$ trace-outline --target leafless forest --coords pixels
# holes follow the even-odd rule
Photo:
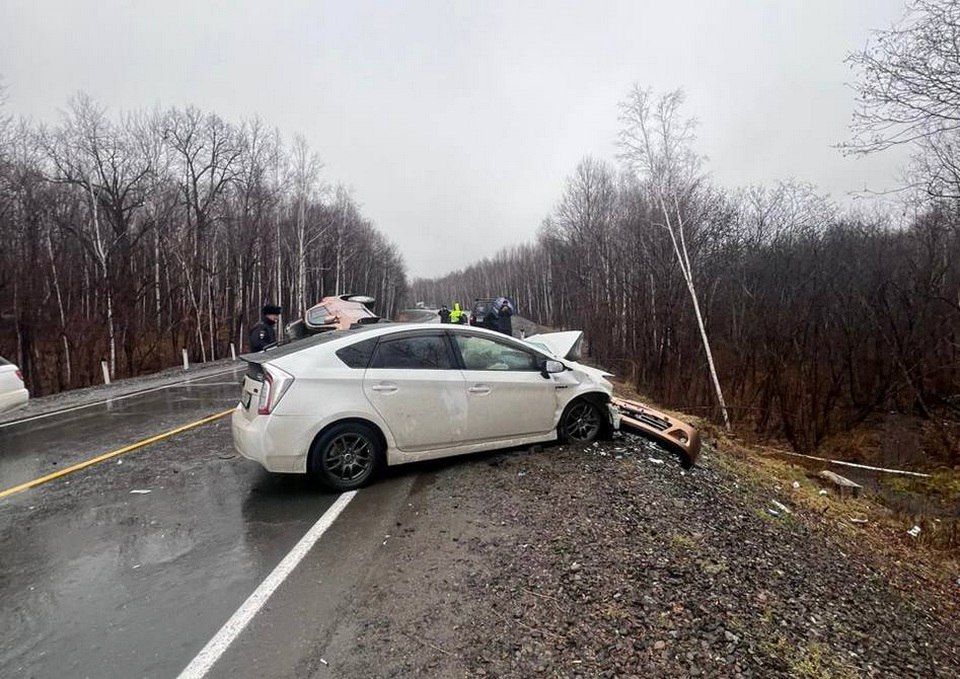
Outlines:
[[[362,214],[347,190],[329,186],[320,161],[301,137],[288,142],[258,120],[232,122],[190,107],[112,114],[80,94],[53,125],[0,117],[0,353],[20,363],[34,395],[99,382],[102,359],[117,377],[174,365],[185,346],[195,361],[223,357],[232,341],[240,349],[262,303],[276,300],[293,316],[324,295],[352,290],[377,296],[381,315],[390,316],[406,301],[467,302],[478,296],[511,294],[519,300],[521,313],[549,326],[586,329],[593,355],[663,403],[708,415],[730,428],[787,438],[796,449],[807,450],[883,411],[918,415],[937,427],[960,408],[960,1],[919,0],[899,27],[875,33],[869,47],[848,57],[857,97],[849,138],[839,144],[838,153],[869,154],[904,145],[914,153],[900,188],[884,201],[833,201],[800,180],[731,191],[710,180],[679,91],[659,95],[635,85],[620,104],[619,156],[615,159],[586,158],[575,168],[535,239],[436,280],[416,280],[408,287],[400,253]],[[945,463],[960,463],[956,438],[943,425],[940,450]]]
[[[192,108],[144,111],[113,116],[82,94],[72,101],[58,123],[48,126],[0,116],[0,354],[20,364],[33,395],[100,382],[100,360],[108,360],[113,376],[132,375],[176,364],[184,347],[196,361],[228,356],[231,341],[241,352],[247,332],[265,302],[278,302],[293,316],[324,295],[355,291],[377,296],[382,314],[393,314],[406,290],[404,263],[398,251],[362,214],[346,189],[327,186],[320,161],[300,136],[288,143],[258,120],[235,122]]]
[[[796,449],[811,450],[831,435],[888,410],[922,416],[939,432],[939,454],[948,465],[960,462],[956,440],[944,427],[960,410],[960,140],[960,7],[953,2],[919,2],[903,26],[877,35],[872,47],[849,58],[858,79],[858,105],[850,138],[841,150],[847,153],[873,153],[893,145],[910,144],[915,155],[892,210],[840,208],[810,186],[795,182],[728,192],[712,184],[695,149],[692,123],[684,117],[680,92],[658,96],[636,87],[620,105],[620,155],[616,163],[587,157],[574,170],[534,243],[514,248],[437,280],[415,280],[410,294],[417,300],[453,302],[500,293],[517,296],[522,314],[556,328],[585,328],[594,359],[617,370],[661,402],[729,421],[742,430],[787,438]]]

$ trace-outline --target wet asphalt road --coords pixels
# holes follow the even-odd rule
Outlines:
[[[67,676],[176,676],[336,498],[299,476],[274,476],[234,454],[227,417],[0,500],[0,676],[62,677]],[[0,429],[0,491],[36,477],[229,408],[239,393],[237,372],[97,406]],[[130,494],[135,489],[151,491],[146,494]]]

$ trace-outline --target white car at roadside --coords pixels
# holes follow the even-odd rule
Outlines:
[[[22,374],[17,366],[0,357],[0,413],[26,404],[29,398],[29,393],[25,386]]]
[[[588,443],[619,427],[619,412],[610,402],[612,387],[603,372],[564,358],[572,347],[568,340],[581,333],[538,335],[536,345],[481,328],[430,324],[382,324],[328,333],[243,357],[249,365],[243,383],[241,399],[232,416],[232,432],[237,452],[273,472],[313,474],[330,487],[340,490],[356,489],[370,480],[383,466],[557,440]]]

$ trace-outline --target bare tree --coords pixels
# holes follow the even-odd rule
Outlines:
[[[670,92],[654,101],[650,91],[635,85],[621,106],[620,117],[623,126],[620,141],[624,159],[648,182],[660,212],[663,226],[669,235],[677,262],[687,287],[693,307],[717,400],[726,427],[730,429],[730,420],[716,368],[696,288],[688,244],[690,234],[700,228],[702,189],[701,160],[692,149],[694,121],[681,118],[680,110],[684,99],[681,91]]]
[[[16,124],[5,115],[0,122],[0,303],[0,353],[16,357],[33,394],[90,384],[100,378],[99,361],[107,355],[114,375],[130,375],[176,363],[183,347],[198,361],[224,355],[231,340],[242,351],[244,332],[264,301],[272,298],[295,314],[339,283],[381,298],[379,312],[390,317],[403,302],[407,286],[403,262],[395,247],[365,219],[349,195],[338,203],[323,192],[316,158],[302,142],[287,149],[279,136],[255,120],[238,125],[195,109],[151,110],[114,117],[88,97],[79,94],[57,125],[45,130],[28,121]],[[339,225],[338,249],[330,236],[334,223]]]
[[[840,147],[849,153],[871,153],[906,144],[915,147],[916,184],[923,185],[931,196],[960,198],[960,42],[960,0],[914,0],[900,24],[890,29],[875,31],[873,43],[848,57],[848,61],[860,76],[855,84],[858,104],[853,120],[853,139]]]
[[[296,135],[294,139],[292,150],[292,179],[295,203],[297,282],[295,297],[300,314],[304,315],[310,302],[307,297],[306,288],[306,281],[308,249],[315,245],[324,234],[324,230],[308,219],[308,205],[315,200],[317,194],[321,187],[319,181],[320,173],[323,166],[318,155],[310,150],[303,135]]]

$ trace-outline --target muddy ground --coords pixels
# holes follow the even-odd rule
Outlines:
[[[908,562],[893,563],[872,550],[848,527],[843,531],[797,505],[790,514],[771,504],[775,497],[790,507],[789,491],[779,494],[739,472],[716,452],[707,451],[700,467],[684,474],[673,459],[645,440],[627,435],[586,449],[553,446],[443,462],[424,470],[368,572],[367,583],[328,639],[317,639],[316,653],[301,665],[302,674],[317,676],[756,676],[960,676],[957,606],[960,584],[947,574],[919,577]]]

